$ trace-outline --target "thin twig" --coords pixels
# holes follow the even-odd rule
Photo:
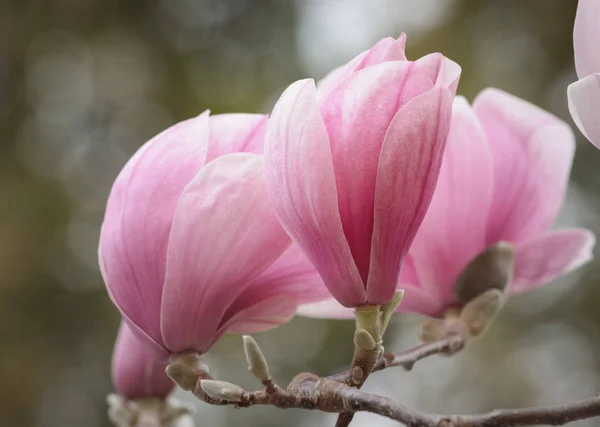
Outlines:
[[[351,405],[358,411],[365,411],[378,414],[401,422],[410,427],[513,427],[527,425],[531,426],[538,425],[564,425],[579,420],[600,416],[600,396],[585,398],[571,403],[546,407],[495,410],[482,415],[453,415],[445,416],[428,414],[409,408],[383,396],[372,395],[356,390],[345,392],[352,401]]]
[[[453,335],[434,342],[426,343],[404,352],[396,353],[388,353],[383,355],[378,361],[373,370],[375,372],[391,367],[402,366],[407,370],[411,370],[416,362],[433,355],[440,354],[445,354],[450,355],[455,353],[462,349],[466,343],[466,339],[461,335]],[[329,379],[339,382],[346,382],[351,370],[347,370],[327,377]]]

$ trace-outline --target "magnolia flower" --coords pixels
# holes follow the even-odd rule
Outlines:
[[[324,79],[317,88],[311,79],[294,82],[282,95],[274,109],[268,128],[265,148],[267,188],[278,217],[290,236],[299,244],[317,269],[333,297],[346,307],[388,303],[394,294],[401,264],[427,208],[436,183],[451,116],[451,103],[460,73],[459,66],[437,53],[413,62],[407,61],[404,55],[404,36],[397,40],[385,39]]]
[[[100,238],[99,255],[101,270],[111,298],[135,334],[166,358],[169,353],[192,351],[203,353],[226,331],[249,333],[265,330],[281,324],[294,316],[297,302],[308,300],[311,283],[320,279],[297,247],[290,247],[291,242],[272,211],[265,188],[263,166],[262,150],[267,117],[260,115],[223,115],[211,117],[206,112],[195,118],[178,124],[161,133],[146,144],[131,158],[119,175],[110,194]]]
[[[600,46],[600,2],[596,0],[579,0],[578,5],[573,38],[574,42],[575,60],[576,69],[579,80],[568,87],[568,97],[569,109],[574,120],[579,129],[591,143],[600,148]]]
[[[166,365],[164,361],[156,358],[155,354],[147,348],[145,344],[135,337],[126,323],[122,322],[116,340],[112,361],[112,378],[115,389],[121,396],[127,399],[154,398],[164,398],[170,394],[175,385],[165,372]]]
[[[438,317],[447,309],[456,305],[454,294],[456,280],[471,260],[491,246],[505,241],[515,247],[514,277],[506,292],[513,294],[537,288],[589,261],[595,238],[590,231],[578,228],[549,230],[563,202],[574,154],[574,137],[568,125],[549,113],[527,102],[495,89],[486,89],[475,99],[472,109],[462,96],[454,101],[452,120],[439,180],[428,211],[416,236],[403,268],[398,285],[406,294],[398,310]],[[302,307],[301,313],[315,317],[352,317],[351,313],[331,299]]]

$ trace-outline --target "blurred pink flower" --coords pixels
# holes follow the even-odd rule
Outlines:
[[[311,283],[321,279],[297,247],[290,247],[291,241],[275,217],[268,200],[264,180],[262,153],[267,116],[259,115],[229,114],[210,117],[206,113],[171,127],[148,142],[130,159],[116,180],[110,194],[100,238],[99,262],[110,296],[135,334],[162,354],[189,351],[205,352],[225,331],[250,333],[265,330],[284,323],[294,315],[297,302],[310,298]]]
[[[155,397],[164,398],[173,390],[175,385],[165,372],[166,364],[164,360],[157,359],[155,354],[147,348],[145,344],[135,337],[125,322],[122,322],[116,340],[112,361],[112,377],[115,390],[126,399],[134,399]]]
[[[397,40],[387,38],[329,75],[316,88],[312,79],[294,82],[281,96],[270,119],[266,140],[266,166],[267,188],[278,217],[290,236],[295,239],[316,267],[333,297],[346,307],[387,303],[395,291],[401,264],[427,208],[435,187],[450,121],[452,99],[460,74],[460,67],[440,54],[432,54],[414,62],[407,61],[404,55],[404,35]]]
[[[595,237],[590,231],[583,229],[549,230],[563,202],[574,154],[574,137],[568,125],[549,113],[525,101],[495,89],[487,89],[477,97],[472,108],[463,97],[454,100],[452,120],[439,179],[430,207],[415,238],[403,267],[398,286],[406,291],[398,311],[440,316],[448,308],[456,304],[453,298],[454,283],[469,261],[488,247],[504,240],[516,246],[515,273],[507,292],[513,294],[537,288],[591,260]],[[300,313],[314,317],[351,317],[352,313],[330,299],[302,307]]]
[[[573,38],[574,42],[575,60],[576,69],[579,80],[568,87],[568,95],[569,109],[576,124],[580,130],[595,146],[600,148],[600,21],[600,2],[596,0],[579,0],[578,5]]]

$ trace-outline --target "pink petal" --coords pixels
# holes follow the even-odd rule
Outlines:
[[[406,36],[403,32],[398,39],[388,37],[381,40],[370,49],[360,54],[346,64],[335,69],[322,79],[319,82],[317,86],[317,95],[319,99],[324,99],[338,86],[349,77],[352,73],[373,65],[391,61],[406,61],[405,51]]]
[[[254,333],[263,331],[285,323],[293,317],[299,303],[311,302],[317,299],[320,292],[325,292],[328,297],[330,296],[320,276],[298,245],[293,244],[268,268],[253,280],[228,309],[224,316],[224,325],[220,328],[224,331],[243,333]]]
[[[214,338],[226,310],[258,274],[262,272],[280,256],[290,244],[289,239],[279,224],[269,203],[265,188],[262,156],[244,153],[234,153],[215,160],[205,166],[184,191],[177,208],[169,242],[166,278],[161,316],[161,327],[164,341],[171,352],[194,350],[204,353]]]
[[[509,290],[510,294],[515,294],[537,288],[577,268],[591,260],[593,256],[592,251],[595,244],[595,236],[591,231],[584,229],[562,229],[549,232],[543,235],[524,242],[517,247],[514,278],[513,282]]]
[[[455,96],[461,73],[461,67],[455,62],[445,57],[439,53],[432,53],[421,58],[415,61],[415,65],[419,71],[427,74],[436,87],[444,87],[449,89],[454,96]]]
[[[375,194],[375,211],[369,275],[367,287],[368,302],[377,304],[387,302],[392,296],[395,290],[401,265],[426,212],[433,194],[438,176],[450,123],[452,108],[452,96],[449,90],[444,88],[436,88],[412,100],[396,114],[386,134],[379,161]]]
[[[450,306],[453,302],[453,287],[456,279],[470,260],[485,249],[488,218],[493,188],[493,162],[485,134],[467,101],[461,97],[454,99],[452,118],[441,169],[436,188],[427,213],[416,235],[409,252],[421,285],[437,298],[442,306]]]
[[[570,112],[575,123],[584,136],[598,148],[600,147],[600,74],[592,74],[568,86],[568,103]]]
[[[268,115],[254,114],[223,114],[210,117],[210,141],[206,161],[207,163],[223,155],[238,152],[245,152],[259,154],[263,154],[264,140],[268,119]]]
[[[252,281],[252,286],[261,286],[274,288],[280,293],[293,298],[299,303],[310,302],[318,299],[319,290],[323,290],[330,296],[329,292],[326,287],[320,275],[313,265],[308,259],[298,244],[292,244],[273,264]]]
[[[410,251],[403,263],[400,274],[398,289],[404,289],[404,295],[401,303],[395,312],[411,313],[434,317],[438,317],[444,314],[444,310],[447,306],[446,302],[442,300],[440,295],[425,287],[419,280],[413,259]]]
[[[345,236],[363,281],[367,282],[373,229],[374,195],[380,152],[390,123],[398,111],[413,98],[431,89],[433,85],[425,75],[414,71],[412,62],[391,62],[373,66],[354,73],[345,82],[338,86],[321,105],[321,112],[326,125],[330,141],[337,188],[339,211]]]
[[[488,233],[488,246],[502,240],[517,242],[528,239],[547,230],[555,218],[563,200],[572,164],[575,146],[573,133],[566,123],[547,112],[523,100],[496,89],[486,89],[475,100],[473,108],[483,127],[488,139],[494,161],[494,191]]]
[[[111,298],[125,316],[158,343],[162,345],[159,320],[162,290],[165,276],[167,244],[174,212],[181,193],[204,163],[208,140],[208,111],[195,118],[178,124],[161,133],[146,144],[131,158],[118,177],[110,194],[101,233],[99,249],[104,278]]]
[[[302,80],[292,84],[283,94],[275,107],[269,123],[265,144],[267,189],[274,208],[281,222],[291,237],[296,240],[318,271],[334,297],[347,306],[357,306],[366,303],[365,290],[343,232],[338,206],[332,159],[326,127],[316,105],[316,91],[313,80]]]
[[[121,322],[112,358],[112,377],[115,389],[121,395],[128,399],[134,399],[155,397],[164,398],[173,390],[175,385],[165,373],[166,359],[160,360],[155,358],[153,354],[138,340],[124,322]]]
[[[600,73],[600,49],[598,48],[600,41],[600,29],[598,24],[600,21],[600,3],[596,0],[579,0],[575,22],[573,38],[574,42],[575,62],[577,73],[580,79],[584,78],[593,73]]]
[[[285,295],[278,295],[271,297],[258,299],[251,304],[248,304],[246,308],[240,310],[236,310],[236,314],[232,317],[221,327],[221,331],[234,333],[251,334],[265,331],[281,325],[292,319],[295,314],[297,306],[296,300]],[[240,300],[244,300],[246,296],[242,295]]]

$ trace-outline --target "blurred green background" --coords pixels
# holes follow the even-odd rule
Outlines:
[[[108,366],[119,317],[107,297],[96,263],[97,238],[110,185],[129,156],[154,134],[174,123],[210,108],[214,114],[229,111],[268,112],[283,89],[296,78],[319,77],[386,36],[408,35],[407,52],[410,59],[438,50],[464,67],[459,92],[470,99],[486,86],[495,86],[535,102],[569,121],[565,89],[575,78],[571,35],[577,1],[571,0],[0,0],[0,426],[107,426],[105,397],[112,389]],[[406,403],[434,412],[476,412],[501,407],[556,403],[600,391],[600,289],[600,263],[596,262],[541,290],[512,299],[490,332],[466,351],[452,359],[434,358],[418,365],[411,374],[399,370],[374,375],[365,389],[394,396]],[[257,336],[282,384],[303,369],[325,374],[344,368],[351,358],[351,323],[296,319],[280,329]],[[571,188],[558,224],[583,225],[600,232],[600,154],[579,135]],[[332,426],[335,415],[259,408],[239,411],[199,404],[196,416],[201,426]],[[250,387],[255,385],[246,370],[238,337],[225,337],[206,357],[218,377]],[[397,350],[416,344],[417,317],[396,317],[386,347]],[[397,425],[375,416],[358,415],[356,426]],[[595,426],[595,421],[581,421],[576,426]]]

